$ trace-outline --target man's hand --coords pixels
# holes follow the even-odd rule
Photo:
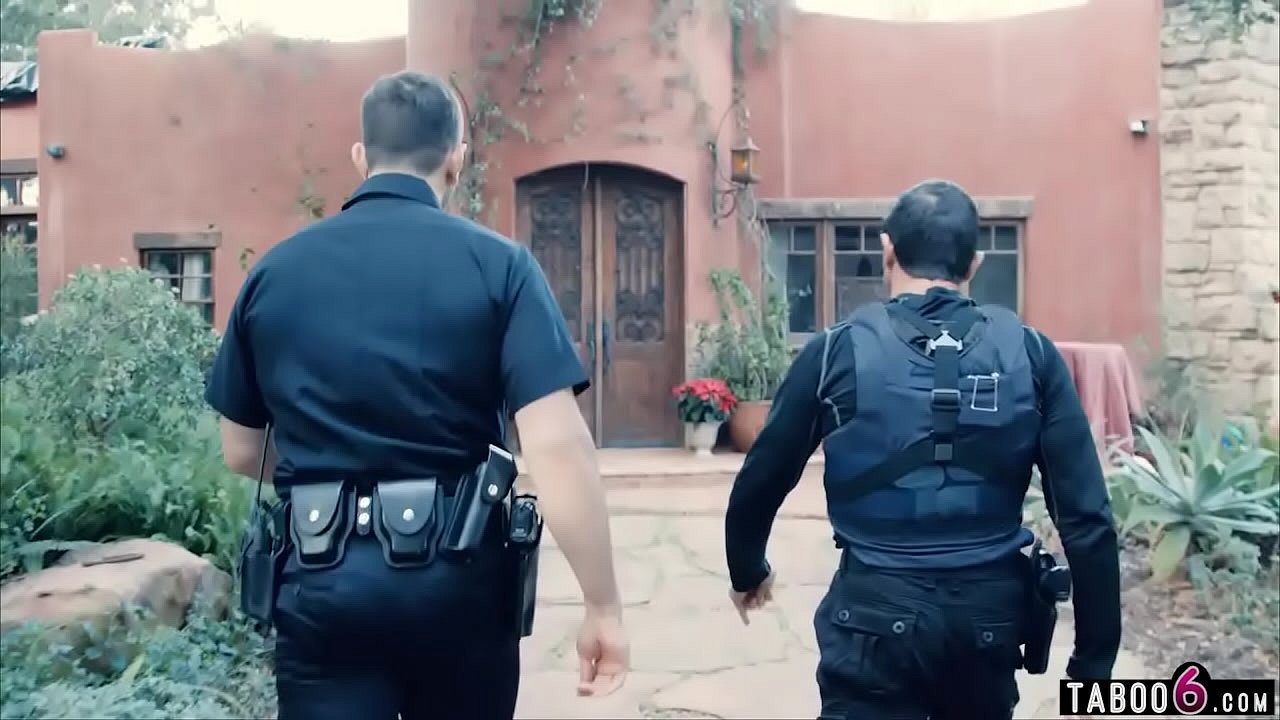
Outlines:
[[[577,650],[580,661],[580,679],[577,692],[579,696],[604,697],[613,693],[624,684],[629,667],[629,645],[621,619],[620,609],[597,611],[589,608],[581,626],[577,640]]]
[[[744,625],[749,625],[749,619],[748,612],[759,609],[772,600],[772,588],[777,574],[770,572],[766,579],[753,590],[746,592],[737,592],[731,590],[730,595],[733,604],[737,610]]]

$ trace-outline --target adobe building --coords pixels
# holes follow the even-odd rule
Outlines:
[[[1198,367],[1237,413],[1276,397],[1277,151],[1277,59],[1274,27],[1258,28],[1244,43],[1204,42],[1185,8],[1156,0],[1082,0],[1070,7],[978,22],[893,22],[801,12],[781,1],[731,0],[745,18],[732,19],[722,3],[580,1],[564,18],[526,18],[524,1],[410,0],[406,37],[344,45],[254,36],[216,47],[183,52],[102,45],[89,30],[41,35],[38,131],[22,130],[21,105],[2,104],[5,162],[35,161],[39,179],[39,275],[43,302],[76,267],[138,262],[166,276],[221,326],[252,259],[308,221],[335,211],[358,182],[347,155],[358,135],[358,98],[377,76],[407,67],[452,78],[466,106],[475,165],[451,206],[533,247],[597,381],[588,417],[602,446],[670,445],[679,441],[668,393],[694,363],[693,327],[717,318],[709,271],[734,267],[758,290],[767,266],[791,302],[790,330],[796,342],[882,292],[877,227],[895,194],[922,179],[945,176],[973,193],[983,214],[986,263],[970,291],[981,300],[1006,304],[1056,339],[1126,345],[1139,368],[1160,351]],[[735,149],[758,147],[749,167],[731,167]]]

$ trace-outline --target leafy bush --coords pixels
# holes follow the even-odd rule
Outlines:
[[[34,416],[31,403],[6,380],[0,389],[6,407],[0,422],[0,463],[4,492],[0,494],[0,577],[39,566],[44,549],[57,549],[61,543],[80,541],[100,542],[129,537],[157,537],[180,543],[196,554],[207,555],[223,569],[231,569],[252,493],[250,482],[229,472],[222,463],[215,422],[208,416],[183,432],[169,435],[166,443],[149,444],[139,440],[121,439],[105,444],[80,444]]]
[[[779,293],[769,293],[763,312],[739,272],[718,268],[710,273],[709,279],[715,293],[720,317],[718,325],[698,324],[698,345],[703,376],[723,378],[740,402],[770,400],[780,385],[790,365],[791,353],[787,329],[787,303]]]
[[[78,273],[56,296],[54,306],[28,327],[21,328],[15,369],[0,382],[0,399],[4,406],[0,429],[0,576],[39,566],[45,549],[55,550],[69,542],[96,542],[136,536],[164,538],[184,545],[195,553],[210,555],[224,570],[231,567],[249,502],[250,484],[226,470],[221,460],[216,422],[202,400],[205,375],[218,340],[206,323],[142,270],[119,269]]]
[[[1187,440],[1160,434],[1143,427],[1137,428],[1141,443],[1138,454],[1112,453],[1113,468],[1109,475],[1113,504],[1123,532],[1137,531],[1152,544],[1151,564],[1154,577],[1167,579],[1192,556],[1210,567],[1257,569],[1258,547],[1245,541],[1251,536],[1272,537],[1280,532],[1280,517],[1273,502],[1280,491],[1276,473],[1277,454],[1264,448],[1223,443],[1222,426],[1200,420]]]
[[[30,248],[20,236],[0,237],[0,377],[10,370],[13,357],[18,354],[23,319],[36,312],[37,275],[35,262]]]
[[[18,720],[30,718],[55,719],[90,718],[134,719],[167,718],[258,718],[275,716],[274,686],[268,662],[268,645],[238,614],[223,622],[213,621],[203,612],[193,612],[186,627],[180,630],[145,622],[131,623],[132,630],[121,630],[124,640],[141,651],[131,662],[121,661],[107,677],[89,671],[70,654],[70,648],[48,645],[39,626],[26,626],[6,634],[0,642],[0,660],[6,672],[0,673],[0,717]]]
[[[207,410],[202,398],[205,378],[217,348],[218,337],[195,310],[176,301],[169,288],[141,269],[122,268],[77,273],[54,297],[52,309],[24,332],[16,360],[17,380],[28,396],[40,398],[35,419],[52,422],[66,435],[89,439],[116,437],[156,439],[171,429],[183,431]]]

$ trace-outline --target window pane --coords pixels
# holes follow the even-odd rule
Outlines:
[[[187,252],[182,254],[182,274],[185,276],[197,276],[210,274],[211,260],[210,253],[206,252]]]
[[[20,204],[19,199],[20,195],[19,190],[19,178],[13,177],[0,178],[0,206],[15,206]]]
[[[213,322],[213,303],[205,303],[197,306],[205,320],[211,325]]]
[[[855,254],[838,254],[835,259],[836,277],[850,277],[879,278],[883,276],[883,262],[882,255],[878,253],[859,253]]]
[[[993,249],[999,251],[1018,251],[1018,228],[1014,225],[999,225],[994,228]]]
[[[1018,254],[995,254],[986,256],[977,273],[972,280],[969,288],[971,296],[979,303],[1001,305],[1017,313],[1018,261]]]
[[[34,246],[36,242],[38,225],[36,220],[28,217],[22,217],[6,220],[3,226],[3,235],[5,238],[14,237],[22,238],[26,244]]]
[[[184,302],[201,301],[209,301],[212,297],[211,278],[206,277],[202,278],[189,278],[182,278],[181,285],[181,298]]]
[[[883,278],[883,256],[877,252],[837,254],[835,258],[835,284],[837,320],[842,320],[863,304],[883,299],[886,295]]]
[[[768,245],[765,252],[765,261],[770,289],[775,292],[785,292],[787,273],[787,259],[789,254],[791,231],[790,226],[771,224],[769,228],[770,236]]]
[[[787,273],[786,290],[789,307],[789,331],[795,333],[815,332],[817,327],[816,296],[816,254],[790,254],[787,260]]]
[[[858,251],[862,249],[861,236],[862,238],[862,230],[861,226],[853,225],[836,226],[834,233],[835,237],[835,249],[837,252],[846,251]]]
[[[152,272],[162,275],[171,275],[175,276],[180,274],[180,262],[179,255],[173,252],[151,251],[146,253],[144,260],[147,269]]]
[[[976,250],[981,251],[988,251],[992,249],[991,234],[991,226],[987,225],[980,225],[979,228],[976,246]]]
[[[882,228],[878,227],[867,227],[864,232],[864,240],[863,245],[865,250],[880,253],[883,249],[880,236],[883,232]]]
[[[19,198],[17,204],[27,206],[38,206],[39,202],[39,188],[38,177],[34,176],[23,178],[19,182],[18,193]]]
[[[816,228],[811,225],[800,225],[792,227],[792,250],[798,252],[813,252],[816,248]]]

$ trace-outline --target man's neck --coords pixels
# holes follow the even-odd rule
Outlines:
[[[922,295],[934,288],[960,292],[961,288],[958,284],[941,280],[922,278],[905,278],[893,284],[891,296],[911,294],[917,294]]]
[[[421,180],[429,186],[435,195],[437,200],[443,205],[444,204],[448,187],[443,178],[435,175],[429,176],[423,176],[409,170],[394,168],[384,168],[370,173],[369,177],[386,174],[396,174],[410,176]]]

